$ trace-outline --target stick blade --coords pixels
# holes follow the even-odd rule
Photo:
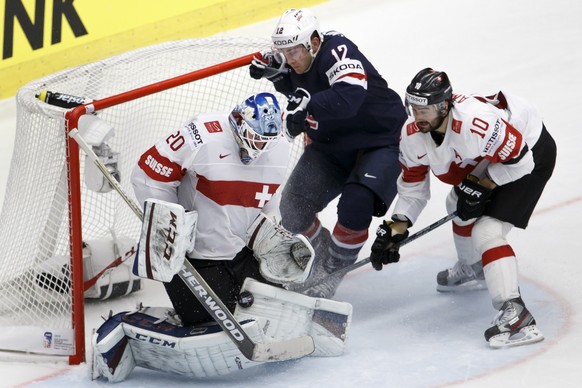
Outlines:
[[[310,336],[305,336],[271,343],[257,343],[254,349],[252,359],[254,361],[261,361],[265,362],[278,361],[283,361],[295,359],[307,356],[313,353],[315,349],[313,338]]]

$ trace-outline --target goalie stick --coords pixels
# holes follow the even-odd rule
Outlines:
[[[371,262],[370,256],[362,260],[338,270],[330,274],[326,277],[317,281],[314,280],[304,283],[301,287],[297,287],[294,291],[301,293],[319,284],[339,276],[342,276]],[[451,213],[405,239],[400,244],[401,247],[419,238],[449,221],[457,216],[457,212],[455,211]]]
[[[261,362],[290,360],[306,356],[314,352],[315,346],[312,338],[307,336],[271,343],[256,343],[250,338],[225,305],[188,260],[184,260],[183,266],[177,274],[207,311],[215,320],[247,359]],[[126,193],[104,164],[82,137],[76,127],[69,131],[69,136],[73,138],[85,152],[89,158],[98,168],[113,188],[131,208],[141,221],[143,221],[143,212],[137,205]]]

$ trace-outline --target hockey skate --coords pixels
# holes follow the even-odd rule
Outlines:
[[[491,348],[499,348],[515,346],[539,342],[545,338],[536,325],[536,321],[526,307],[520,296],[505,302],[496,316],[493,322],[493,326],[486,330],[484,334]]]
[[[306,295],[317,298],[332,298],[343,277],[344,276],[338,276],[329,279],[324,282],[320,282],[326,278],[332,273],[346,266],[351,264],[355,261],[340,259],[331,256],[329,249],[331,243],[331,234],[326,228],[322,228],[318,237],[313,241],[313,245],[315,252],[315,258],[311,274],[308,282],[316,284],[311,287],[301,292],[301,286],[291,286],[287,288],[292,291],[298,291]]]
[[[329,257],[328,249],[331,242],[331,236],[329,230],[322,228],[318,236],[311,242],[314,249],[315,255],[310,275],[308,279],[309,282],[322,279],[328,275],[323,268],[323,264]],[[298,284],[290,284],[287,286],[287,290],[300,292],[309,296],[314,296],[306,292],[301,292],[302,285]]]
[[[462,292],[486,289],[486,285],[482,265],[480,261],[472,265],[467,264],[458,260],[454,266],[437,274],[437,291],[442,292]]]
[[[312,278],[315,284],[303,292],[304,294],[312,297],[329,299],[333,297],[342,280],[345,275],[328,278],[330,274],[356,262],[357,257],[349,258],[339,258],[331,255],[329,248],[332,243],[330,233],[327,229],[322,228],[319,242],[315,248],[316,256]]]
[[[326,279],[332,273],[352,264],[356,261],[356,257],[353,260],[339,259],[332,256],[328,256],[326,261],[322,264],[322,269],[318,277],[313,279],[320,280],[322,281],[307,289],[304,293],[309,296],[319,298],[332,298],[335,294],[336,291],[345,275],[340,275]]]

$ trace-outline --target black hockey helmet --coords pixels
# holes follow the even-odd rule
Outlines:
[[[426,68],[417,73],[406,90],[406,101],[408,104],[423,105],[431,105],[452,99],[452,87],[446,72],[436,71],[431,68]]]

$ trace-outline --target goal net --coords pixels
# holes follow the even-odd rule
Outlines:
[[[44,90],[78,96],[98,102],[119,96],[115,104],[97,112],[97,117],[114,128],[104,141],[108,154],[113,159],[122,189],[135,200],[129,179],[130,172],[140,155],[164,134],[179,127],[196,112],[228,111],[247,97],[259,91],[275,92],[270,81],[250,79],[247,65],[216,74],[207,74],[202,79],[145,95],[139,91],[145,87],[154,88],[166,81],[237,58],[241,58],[268,47],[270,42],[262,39],[213,37],[169,42],[137,50],[96,62],[62,71],[29,83],[20,89],[17,95],[17,127],[13,154],[0,221],[0,350],[67,356],[70,363],[79,363],[85,360],[83,297],[91,297],[87,281],[92,276],[102,279],[114,274],[114,270],[87,268],[82,259],[71,260],[75,252],[86,252],[86,245],[112,251],[111,260],[128,259],[135,251],[141,223],[116,191],[96,190],[90,170],[93,165],[67,136],[65,121],[67,109],[41,102],[37,96]],[[139,289],[139,281],[129,280],[120,295]],[[80,209],[79,222],[74,222],[76,208]],[[282,106],[286,102],[281,95],[277,95]],[[103,284],[112,284],[111,278]]]

